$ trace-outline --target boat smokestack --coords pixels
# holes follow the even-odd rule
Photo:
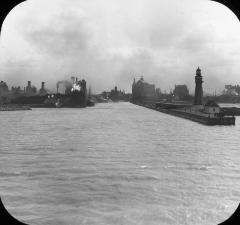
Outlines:
[[[72,83],[73,85],[75,81],[75,77],[73,75],[71,78]]]
[[[42,90],[45,89],[45,82],[42,82],[41,84],[41,88]]]

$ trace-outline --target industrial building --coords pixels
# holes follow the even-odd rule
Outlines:
[[[175,85],[175,87],[173,93],[175,99],[180,100],[186,100],[189,96],[189,91],[187,87],[187,85]]]
[[[135,101],[140,101],[140,102],[147,99],[152,99],[156,98],[156,93],[155,86],[154,84],[150,84],[146,82],[145,82],[143,77],[142,77],[136,82],[134,78],[134,81],[132,85],[132,100]]]

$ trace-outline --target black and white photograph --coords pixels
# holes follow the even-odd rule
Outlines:
[[[0,209],[0,224],[7,225],[17,223],[30,225],[215,225],[240,224],[240,39],[240,3],[235,0],[43,0],[18,0],[1,15],[0,34]],[[3,212],[10,217],[12,222],[2,223]]]

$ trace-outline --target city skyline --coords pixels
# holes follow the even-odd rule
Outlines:
[[[198,66],[202,69],[205,82],[204,87],[205,92],[221,91],[225,84],[236,84],[240,82],[238,76],[240,56],[238,52],[240,48],[240,29],[237,17],[226,7],[218,3],[205,0],[184,0],[180,3],[174,0],[168,1],[150,1],[142,0],[137,4],[136,0],[118,2],[105,0],[100,3],[93,1],[87,3],[83,1],[72,1],[70,6],[66,0],[57,0],[49,2],[36,0],[25,2],[16,7],[8,16],[3,24],[2,37],[0,44],[0,68],[1,74],[0,79],[6,81],[10,86],[25,85],[27,80],[31,80],[36,86],[45,80],[49,89],[54,89],[58,80],[66,79],[71,76],[76,74],[80,77],[86,79],[94,92],[100,92],[117,85],[129,92],[131,88],[129,84],[134,78],[138,79],[142,74],[148,82],[153,83],[163,91],[172,89],[175,84],[186,84],[192,94],[194,90],[194,72]]]

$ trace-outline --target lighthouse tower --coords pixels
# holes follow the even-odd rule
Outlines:
[[[202,84],[203,82],[200,68],[198,67],[197,71],[196,69],[195,84],[196,82],[195,92],[194,105],[203,105],[203,91]]]

